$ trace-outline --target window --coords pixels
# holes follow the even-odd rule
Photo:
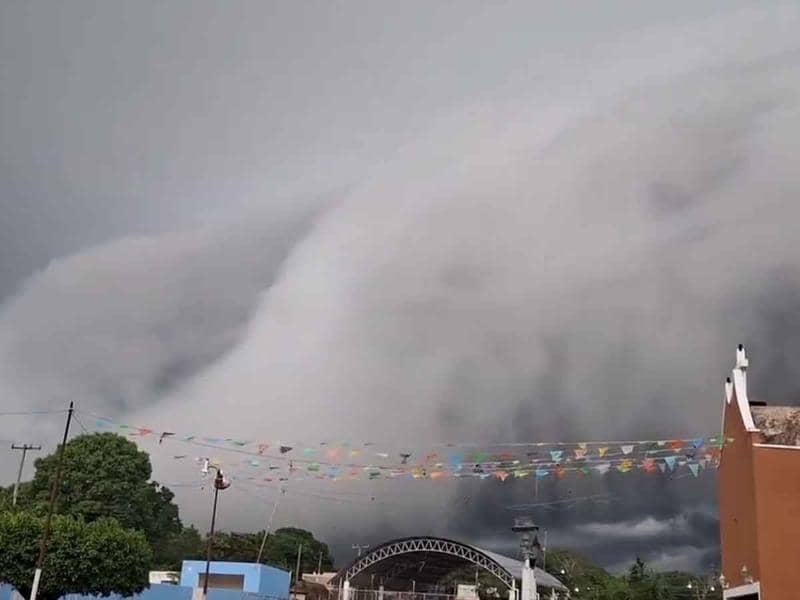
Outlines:
[[[226,574],[210,573],[208,586],[209,588],[224,589],[243,590],[244,586],[244,574]],[[203,587],[205,580],[205,574],[201,573],[199,576],[199,587]]]

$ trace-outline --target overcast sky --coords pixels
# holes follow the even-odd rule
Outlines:
[[[168,429],[280,439],[379,438],[399,444],[444,439],[560,440],[692,436],[717,431],[724,379],[739,341],[751,348],[753,395],[773,401],[800,402],[796,362],[800,337],[800,258],[797,153],[800,136],[800,53],[798,11],[788,3],[714,2],[225,2],[5,2],[0,5],[0,398],[9,409],[63,407],[70,399],[86,410]],[[714,480],[701,481],[584,483],[569,494],[612,493],[612,504],[549,512],[551,543],[582,550],[614,568],[641,554],[663,568],[701,568],[718,563]],[[278,513],[278,521],[308,526],[340,549],[397,534],[440,532],[513,553],[505,506],[530,500],[530,490],[487,483],[469,488],[429,482],[408,488],[353,486],[352,497],[385,500],[368,506],[303,498]],[[2,439],[51,445],[59,419],[3,419]],[[232,492],[224,528],[259,528],[268,512],[263,500]],[[207,494],[178,488],[183,518],[205,528]],[[178,483],[197,478],[152,446],[157,479]],[[0,454],[0,474],[10,481],[17,455]],[[556,486],[541,493],[557,499],[566,492]]]

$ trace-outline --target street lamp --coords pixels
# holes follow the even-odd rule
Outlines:
[[[541,549],[537,534],[539,527],[535,525],[531,517],[527,516],[516,517],[512,531],[520,534],[520,546],[524,561],[522,573],[522,600],[536,600],[537,594],[534,568],[535,570],[538,554]]]
[[[748,569],[746,565],[743,565],[742,570],[741,568],[741,573],[745,583],[749,584],[753,583],[754,579],[753,578],[750,574]]]
[[[527,516],[516,517],[512,531],[520,533],[520,543],[521,551],[526,563],[530,566],[535,567],[539,552],[541,551],[541,546],[538,539],[538,533],[539,527],[535,525],[531,517]]]
[[[223,472],[218,466],[210,465],[207,458],[204,463],[203,472],[204,475],[208,473],[209,468],[216,469],[216,475],[214,481],[214,496],[212,512],[211,526],[207,544],[207,556],[205,570],[205,575],[203,585],[203,597],[207,598],[208,587],[210,571],[210,566],[215,528],[215,522],[219,491],[230,487],[230,481],[224,478]]]

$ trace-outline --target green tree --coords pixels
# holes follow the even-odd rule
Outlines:
[[[627,578],[630,583],[634,584],[647,581],[651,576],[651,571],[645,562],[641,560],[641,558],[637,556],[635,562],[629,569]]]
[[[671,592],[670,600],[715,600],[720,600],[722,596],[721,590],[717,580],[717,576],[710,574],[703,576],[699,576],[689,573],[675,571],[671,572],[660,573],[660,577],[664,585]]]
[[[612,575],[582,555],[571,551],[560,549],[554,549],[547,552],[545,567],[547,571],[564,583],[573,592],[576,587],[580,590],[594,592],[609,587],[608,582],[615,579]]]
[[[627,581],[624,577],[609,577],[597,587],[596,600],[632,600],[630,587]]]
[[[52,533],[39,590],[43,600],[54,600],[67,593],[106,595],[113,593],[129,596],[140,591],[147,585],[149,568],[152,558],[150,546],[142,533],[123,528],[116,520],[104,518],[88,523],[74,518],[58,515],[53,518]],[[29,595],[45,518],[24,511],[0,513],[0,580],[13,584],[25,597]]]
[[[268,536],[261,562],[290,571],[295,570],[298,548],[302,544],[301,572],[311,572],[316,570],[321,556],[323,570],[330,570],[333,566],[333,559],[326,544],[315,539],[311,532],[299,528],[288,527],[277,530]],[[220,532],[215,535],[213,547],[213,560],[255,562],[263,539],[264,531],[253,533],[228,533]]]
[[[630,567],[627,579],[630,589],[630,594],[631,600],[674,600],[674,594],[675,590],[670,590],[661,574],[655,572],[643,561],[637,556],[635,563]]]
[[[164,539],[160,545],[154,561],[153,568],[157,570],[180,571],[183,560],[201,559],[205,557],[205,546],[201,535],[194,527],[183,528],[179,533],[175,533]]]
[[[12,491],[8,488],[0,487],[0,511],[7,511],[12,509]]]
[[[242,562],[255,562],[257,557],[263,534],[263,532],[244,533],[240,532],[216,532],[213,544],[213,559],[216,560]],[[207,542],[207,536],[203,541],[204,547]]]
[[[562,581],[571,591],[574,597],[596,600],[720,600],[721,593],[715,577],[711,575],[700,577],[694,574],[679,572],[656,572],[638,557],[625,574],[613,576],[581,555],[565,550],[552,550],[547,553],[547,570]],[[575,588],[580,590],[576,595]]]
[[[30,491],[31,486],[30,482],[23,481],[20,484],[18,492],[18,501],[16,507],[12,504],[13,500],[13,492],[14,486],[13,484],[5,487],[0,487],[0,511],[9,510],[16,510],[29,505]]]
[[[67,443],[64,452],[64,464],[58,509],[60,513],[81,518],[88,522],[107,517],[115,518],[123,527],[141,530],[154,549],[156,562],[163,562],[162,555],[170,538],[181,533],[181,525],[173,494],[169,489],[150,480],[152,469],[148,454],[140,449],[132,442],[114,433],[96,433],[76,437]],[[35,460],[35,474],[28,494],[30,504],[35,510],[44,511],[49,498],[50,481],[54,474],[57,460],[57,453]]]
[[[279,528],[268,537],[265,547],[265,556],[262,560],[268,564],[292,571],[296,563],[298,548],[302,543],[301,572],[312,572],[316,570],[321,556],[323,570],[331,570],[333,566],[333,558],[330,554],[327,544],[315,539],[312,533],[304,529],[292,527]]]

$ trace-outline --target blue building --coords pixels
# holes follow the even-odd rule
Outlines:
[[[211,562],[210,567],[208,600],[289,600],[290,573],[276,568],[254,563]],[[179,585],[165,584],[153,584],[131,599],[115,594],[106,597],[102,600],[191,600],[201,593],[205,575],[205,561],[183,561]],[[0,583],[0,600],[23,600],[10,585]],[[60,600],[100,600],[98,597],[79,594],[67,594]]]
[[[279,600],[288,600],[290,584],[290,573],[273,567],[255,563],[222,562],[212,561],[210,565],[209,584],[209,589],[221,589],[234,590],[267,596],[272,599]],[[183,562],[180,580],[180,587],[195,588],[203,587],[205,575],[205,561],[187,561]]]
[[[0,583],[0,600],[19,600],[23,597],[18,594],[14,587],[8,584],[4,583]]]

